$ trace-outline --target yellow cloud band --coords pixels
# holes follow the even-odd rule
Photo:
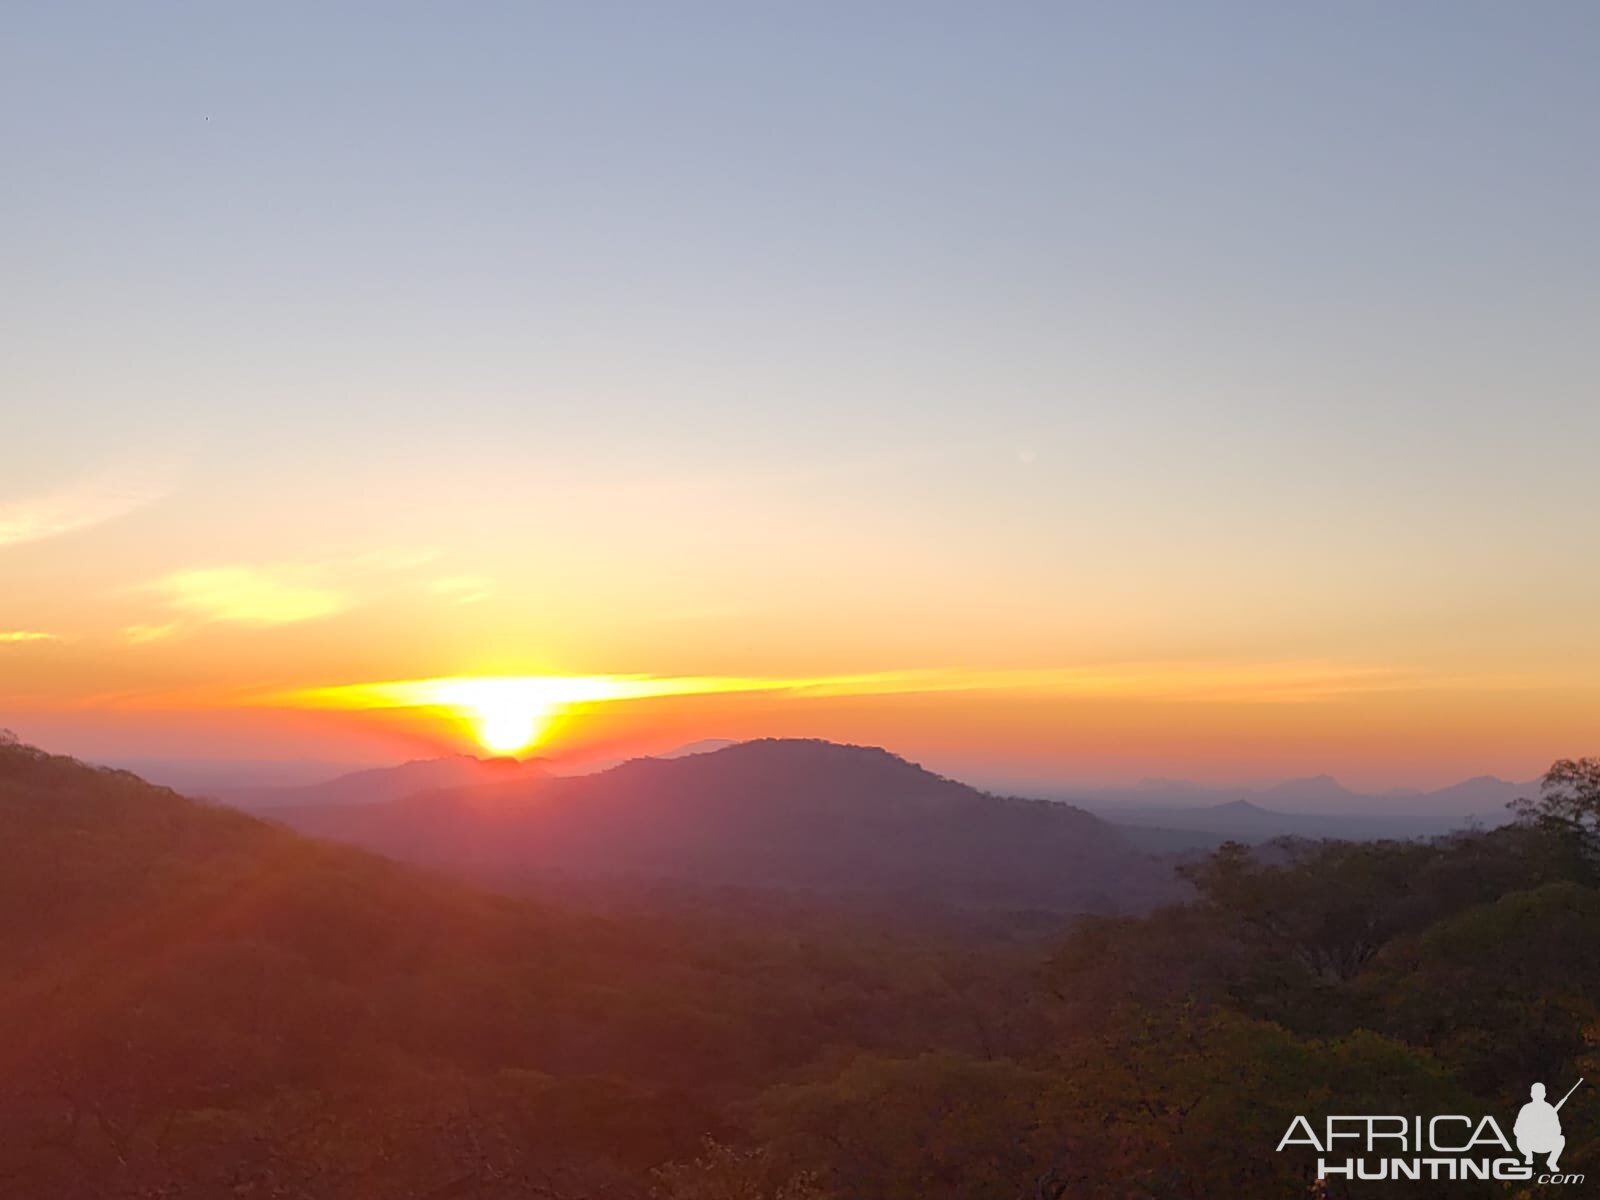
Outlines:
[[[887,695],[985,690],[1055,695],[1250,702],[1312,700],[1347,694],[1424,689],[1461,684],[1459,679],[1443,680],[1395,668],[1296,663],[1254,665],[1163,663],[1069,668],[1013,670],[914,670],[801,677],[604,675],[459,676],[349,684],[272,693],[256,702],[287,707],[349,710],[426,707],[471,708],[488,699],[558,705],[711,694],[789,692],[817,696]]]

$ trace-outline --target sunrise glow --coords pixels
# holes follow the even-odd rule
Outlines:
[[[543,696],[539,690],[515,680],[478,680],[463,682],[457,685],[452,696],[442,700],[469,718],[479,741],[486,750],[498,755],[517,755],[536,743],[553,711],[553,702]]]
[[[907,743],[915,736],[893,714],[913,705],[928,738],[965,724],[1012,754],[1036,755],[1070,737],[1077,746],[1129,747],[1157,723],[1195,733],[1189,745],[1216,734],[1216,721],[1271,718],[1275,730],[1322,728],[1328,737],[1363,738],[1360,713],[1368,709],[1442,711],[1441,702],[1459,706],[1459,697],[1527,688],[1530,682],[1511,674],[1478,675],[1310,660],[1273,662],[1177,661],[1110,663],[1096,666],[995,670],[921,669],[829,675],[469,675],[347,683],[260,693],[247,700],[250,708],[309,713],[340,712],[357,722],[433,731],[441,743],[471,744],[495,755],[522,755],[555,737],[583,743],[591,734],[674,737],[692,741],[697,729],[674,715],[693,702],[720,733],[762,730],[742,723],[741,713],[782,717],[797,734],[824,728],[838,738],[853,735],[831,723],[839,712],[859,711],[863,704],[888,715],[886,724],[868,726],[872,736]],[[1063,730],[1052,714],[1074,712],[1072,726]],[[218,696],[215,704],[237,706],[236,696]]]
[[[1480,64],[1427,33],[1404,53],[1380,34],[1305,38],[1313,74],[1290,95],[1268,95],[1307,15],[1197,27],[1238,62],[1211,69],[1186,35],[1152,37],[1144,14],[1032,6],[1042,28],[981,69],[1014,22],[921,43],[882,9],[863,50],[795,28],[698,69],[737,28],[664,20],[673,55],[607,32],[605,16],[512,5],[504,38],[437,16],[463,50],[388,67],[350,17],[351,62],[336,39],[288,37],[286,46],[333,57],[293,83],[215,67],[257,43],[175,14],[114,64],[76,45],[85,27],[24,6],[60,58],[27,54],[38,132],[15,150],[23,211],[10,225],[18,295],[56,298],[17,313],[0,468],[0,729],[100,762],[202,756],[362,765],[446,753],[622,756],[699,740],[782,733],[886,745],[948,770],[1060,780],[1332,775],[1381,787],[1533,775],[1600,724],[1600,557],[1584,554],[1600,499],[1586,259],[1585,72],[1558,83],[1583,37],[1550,37],[1557,62]],[[1394,78],[1336,101],[1345,47],[1360,45]],[[511,46],[550,56],[541,70],[470,66]],[[1522,34],[1467,39],[1474,53],[1515,55]],[[566,46],[544,20],[596,27]],[[812,63],[839,54],[822,104]],[[397,33],[402,56],[434,42]],[[800,5],[778,23],[827,19]]]

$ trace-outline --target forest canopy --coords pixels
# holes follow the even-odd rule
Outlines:
[[[830,915],[796,923],[768,912],[601,913],[496,896],[12,742],[0,745],[0,1023],[0,1196],[543,1197],[567,1200],[960,1200],[1313,1195],[1309,1160],[1273,1149],[1297,1112],[1495,1112],[1508,1124],[1530,1082],[1599,1078],[1600,961],[1585,951],[1600,938],[1600,762],[1558,762],[1509,826],[1423,842],[1279,842],[1250,850],[1232,844],[1184,869],[1193,899],[1143,916],[1086,916],[1053,938],[984,941]],[[1592,1170],[1600,1147],[1600,1103],[1573,1102],[1565,1110],[1565,1171]]]

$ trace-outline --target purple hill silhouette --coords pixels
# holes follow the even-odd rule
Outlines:
[[[378,805],[323,804],[282,809],[274,816],[301,831],[352,842],[390,856],[440,867],[503,887],[554,879],[630,878],[807,890],[837,895],[920,895],[953,905],[1082,911],[1145,907],[1176,894],[1169,867],[1138,853],[1104,821],[1067,804],[993,796],[935,774],[881,749],[802,740],[760,740],[672,759],[641,758],[587,777],[542,777],[422,794]]]

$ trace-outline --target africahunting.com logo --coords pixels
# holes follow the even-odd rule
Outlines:
[[[1465,1115],[1327,1115],[1320,1132],[1304,1114],[1295,1117],[1277,1147],[1279,1152],[1306,1146],[1317,1152],[1317,1178],[1375,1181],[1434,1180],[1531,1180],[1540,1184],[1582,1183],[1583,1174],[1563,1174],[1558,1163],[1566,1144],[1558,1112],[1584,1081],[1581,1077],[1555,1105],[1548,1103],[1544,1083],[1533,1083],[1512,1127],[1515,1150],[1493,1115],[1475,1119]]]

